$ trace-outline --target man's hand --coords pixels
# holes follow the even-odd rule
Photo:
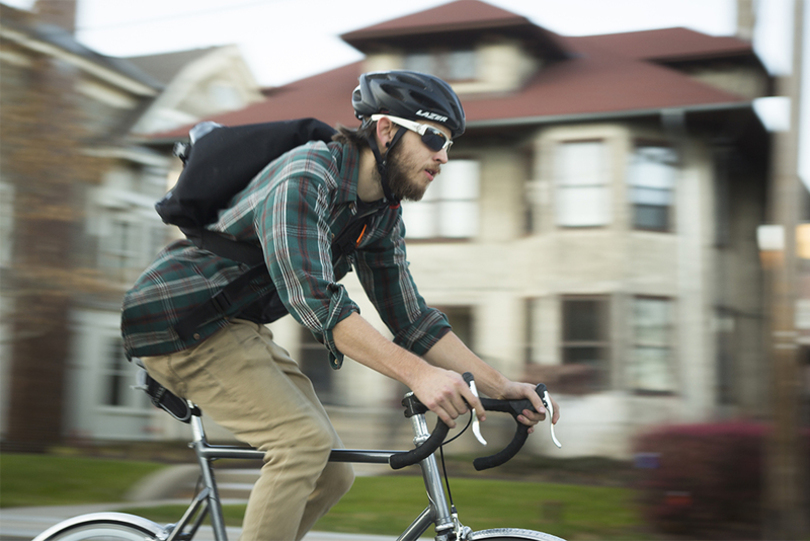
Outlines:
[[[517,418],[520,422],[529,426],[529,433],[532,433],[536,424],[546,418],[546,410],[540,398],[535,390],[535,386],[531,384],[515,382],[510,381],[506,385],[503,390],[501,398],[510,400],[528,398],[534,406],[536,412],[532,412],[528,409],[524,410]],[[558,404],[551,398],[554,411],[552,420],[552,424],[556,424],[560,416]]]
[[[456,426],[454,419],[469,411],[469,407],[474,408],[481,422],[485,419],[485,411],[479,399],[472,392],[459,373],[428,365],[420,371],[409,386],[420,401],[429,409],[438,415],[441,420],[451,428]]]

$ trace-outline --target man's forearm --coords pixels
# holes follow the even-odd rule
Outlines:
[[[468,348],[453,332],[449,332],[436,343],[424,356],[430,363],[443,368],[461,373],[468,371],[475,375],[477,388],[483,393],[493,398],[502,398],[504,386],[508,383],[508,379],[492,367],[484,362]]]
[[[374,370],[410,386],[419,371],[427,368],[427,363],[421,358],[390,341],[380,333],[358,313],[353,313],[336,324],[332,332],[335,344],[341,352],[357,362]]]

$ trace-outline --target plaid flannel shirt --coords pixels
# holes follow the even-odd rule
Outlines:
[[[184,240],[168,245],[125,295],[122,314],[122,331],[127,357],[165,355],[196,345],[229,323],[228,317],[238,317],[240,311],[276,294],[290,314],[328,348],[332,368],[339,368],[344,358],[331,337],[335,324],[359,309],[338,281],[354,267],[367,294],[392,334],[395,342],[421,356],[451,329],[443,313],[428,307],[419,294],[407,266],[401,209],[387,207],[374,215],[355,252],[332,261],[331,242],[357,211],[358,151],[350,146],[317,142],[304,145],[274,160],[221,212],[218,221],[209,228],[242,240],[261,244],[269,274],[256,279],[225,314],[201,325],[191,340],[183,341],[172,327],[247,269],[245,265],[214,255]]]

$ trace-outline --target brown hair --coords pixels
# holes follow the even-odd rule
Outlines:
[[[333,141],[343,144],[348,144],[353,146],[358,149],[369,148],[368,138],[375,136],[376,122],[364,122],[361,126],[355,129],[349,128],[342,125],[338,124],[337,128],[337,132],[332,138]]]

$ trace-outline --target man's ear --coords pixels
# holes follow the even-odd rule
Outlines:
[[[382,117],[377,121],[376,128],[376,135],[378,144],[381,149],[387,148],[390,142],[392,141],[397,130],[397,126],[392,121],[386,117]]]

